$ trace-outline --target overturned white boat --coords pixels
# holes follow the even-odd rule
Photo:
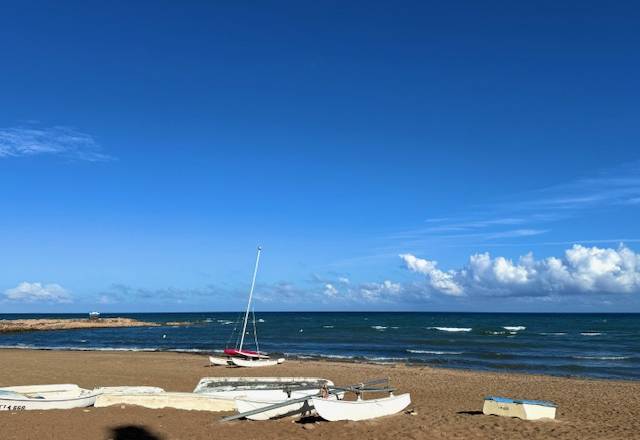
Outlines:
[[[551,419],[555,419],[557,405],[553,402],[537,400],[530,400],[516,399],[493,396],[484,398],[483,413],[487,415],[494,415],[519,418],[525,420]]]
[[[233,399],[237,397],[256,399],[284,399],[294,392],[309,390],[318,390],[324,386],[334,386],[333,382],[327,379],[312,377],[203,377],[198,383],[193,392],[206,394],[222,398]]]
[[[370,419],[395,414],[403,410],[411,403],[410,394],[406,393],[397,396],[391,395],[385,398],[372,399],[364,400],[360,399],[353,401],[338,400],[319,397],[312,397],[310,400],[318,415],[322,418],[329,421],[337,421],[346,420],[357,421]]]
[[[141,394],[160,393],[166,391],[162,388],[150,386],[111,386],[109,387],[102,387],[94,389],[102,395],[107,394]]]
[[[52,385],[41,385],[8,387],[0,388],[0,410],[14,411],[33,410],[68,409],[86,407],[93,405],[100,392],[96,390],[91,390],[83,389],[73,384],[54,384]]]
[[[232,399],[224,399],[204,394],[177,392],[128,392],[122,391],[115,393],[108,393],[99,395],[95,402],[95,407],[104,407],[116,405],[133,405],[153,409],[171,408],[176,409],[194,411],[211,411],[213,412],[233,410],[235,406]]]

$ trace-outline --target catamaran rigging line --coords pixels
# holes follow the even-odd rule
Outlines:
[[[245,314],[242,333],[239,347],[238,351],[242,351],[245,336],[249,313],[251,305],[252,299],[258,268],[261,251],[262,250],[261,246],[258,246],[257,251],[256,259],[252,281],[250,291],[247,307]],[[255,324],[255,314],[254,316],[254,326]]]

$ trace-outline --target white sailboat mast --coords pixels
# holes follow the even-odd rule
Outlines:
[[[249,313],[251,305],[253,293],[255,285],[256,277],[259,263],[260,255],[262,249],[260,245],[257,248],[257,254],[256,259],[252,281],[250,291],[248,302],[243,324],[243,329],[240,343],[239,347],[239,351],[242,351],[245,336]]]

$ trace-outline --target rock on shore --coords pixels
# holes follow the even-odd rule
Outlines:
[[[86,319],[28,319],[6,320],[0,320],[0,333],[30,331],[55,330],[98,328],[133,327],[154,327],[162,325],[157,323],[140,321],[129,318],[116,317],[114,318]]]

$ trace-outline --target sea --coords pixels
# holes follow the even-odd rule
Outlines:
[[[290,358],[309,359],[328,359],[349,362],[402,363],[461,369],[518,372],[593,378],[640,380],[640,314],[568,314],[381,312],[261,312],[255,322],[260,350]],[[219,353],[226,347],[234,347],[241,329],[242,314],[235,312],[212,312],[208,313],[182,313],[102,314],[103,317],[118,316],[159,323],[157,327],[43,331],[0,334],[0,348],[63,350],[168,351],[203,353]],[[87,315],[65,314],[0,314],[0,319],[55,318],[83,318]],[[252,320],[248,325],[245,348],[255,348]],[[170,322],[183,322],[182,326],[166,326]]]

